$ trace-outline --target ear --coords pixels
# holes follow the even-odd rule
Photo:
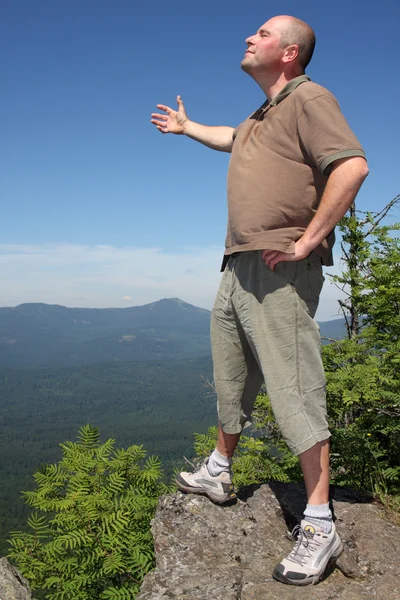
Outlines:
[[[294,44],[285,48],[285,53],[283,59],[283,61],[288,63],[291,62],[297,58],[299,54],[299,50],[298,45]]]

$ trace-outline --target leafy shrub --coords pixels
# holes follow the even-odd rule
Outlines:
[[[144,577],[154,566],[154,553],[150,525],[160,495],[171,490],[161,482],[160,460],[153,457],[146,458],[146,451],[140,446],[133,445],[126,449],[114,449],[115,440],[109,439],[100,445],[99,430],[88,425],[79,430],[77,442],[62,443],[63,459],[57,464],[43,466],[34,475],[37,487],[34,491],[24,492],[26,502],[36,510],[27,521],[32,533],[11,532],[9,557],[28,580],[33,590],[41,590],[42,596],[50,600],[68,600],[129,599],[134,598]]]

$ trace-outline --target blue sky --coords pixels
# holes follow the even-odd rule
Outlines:
[[[196,305],[211,308],[217,286],[226,225],[225,185],[229,156],[212,151],[182,137],[162,136],[150,123],[150,114],[159,102],[175,106],[176,95],[181,93],[190,117],[204,123],[236,126],[264,100],[261,89],[239,68],[245,46],[244,39],[274,14],[292,14],[307,21],[317,32],[317,48],[307,74],[336,94],[344,113],[366,150],[371,172],[359,196],[359,209],[376,211],[400,192],[398,173],[399,129],[398,25],[400,14],[398,2],[386,1],[375,4],[339,0],[330,5],[312,0],[301,4],[293,1],[280,2],[278,9],[258,0],[247,6],[238,0],[167,5],[163,2],[142,3],[125,0],[1,0],[0,49],[3,57],[1,107],[0,255],[1,307],[36,301],[74,306],[126,306],[151,302],[163,297],[178,296]],[[327,285],[317,317],[324,320],[336,315],[336,293]]]

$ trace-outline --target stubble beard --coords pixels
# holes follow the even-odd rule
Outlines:
[[[252,69],[252,67],[250,61],[246,60],[246,56],[241,62],[241,69],[246,73],[250,75],[251,75],[252,72],[254,68],[254,65]]]

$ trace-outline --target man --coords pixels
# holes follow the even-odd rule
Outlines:
[[[282,582],[297,585],[315,583],[321,578],[330,559],[338,557],[343,549],[329,510],[329,436],[326,415],[325,380],[320,351],[319,328],[313,319],[323,282],[322,265],[331,265],[335,226],[350,206],[368,172],[363,150],[347,124],[332,93],[312,82],[304,73],[314,51],[315,35],[307,24],[293,17],[279,16],[271,19],[246,41],[247,47],[241,66],[263,89],[268,100],[238,127],[208,127],[189,120],[179,95],[177,112],[165,105],[156,105],[164,112],[152,114],[152,122],[163,133],[183,134],[214,149],[232,153],[228,176],[228,228],[222,280],[211,317],[211,334],[215,382],[218,400],[219,433],[217,447],[201,468],[194,473],[181,473],[176,481],[182,490],[206,495],[215,502],[223,503],[234,497],[230,470],[232,458],[242,430],[250,421],[255,398],[264,379],[274,413],[284,438],[293,452],[299,456],[307,490],[308,502],[293,551],[275,567],[273,576]]]

